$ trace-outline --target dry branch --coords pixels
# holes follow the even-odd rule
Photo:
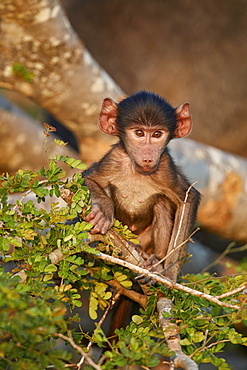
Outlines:
[[[70,337],[66,336],[61,333],[55,333],[55,335],[56,335],[62,339],[70,343],[71,346],[81,354],[84,359],[85,357],[85,359],[88,363],[90,365],[95,369],[97,370],[101,370],[101,367],[95,363],[87,353],[82,350],[82,348],[75,343],[72,337]],[[77,365],[77,368],[80,369],[80,361]]]
[[[226,307],[238,310],[241,308],[240,306],[227,303],[221,302],[217,296],[213,296],[190,288],[179,283],[175,283],[168,279],[163,276],[161,276],[128,262],[118,258],[100,252],[100,253],[92,255],[96,258],[101,259],[110,263],[117,264],[127,268],[138,274],[142,274],[158,283],[163,284],[172,289],[180,290],[192,295],[205,299],[213,303],[215,303],[223,307]],[[58,248],[49,254],[50,259],[53,264],[57,264],[58,262],[66,257]],[[23,270],[15,274],[21,277],[21,281],[24,282],[27,277],[25,270]],[[247,288],[247,284],[238,288],[237,291],[238,292],[242,291]],[[227,297],[236,293],[236,288],[232,291],[227,293]],[[137,302],[139,303],[139,299]]]
[[[147,302],[147,298],[146,296],[142,294],[129,289],[124,288],[118,281],[114,280],[111,280],[107,281],[107,284],[114,288],[118,293],[127,297],[138,303],[140,306],[145,307],[146,307]]]
[[[185,209],[189,194],[189,193],[194,185],[199,182],[197,181],[194,182],[194,183],[190,185],[186,192],[185,197],[183,203],[182,211],[180,221],[178,227],[178,229],[174,243],[172,248],[172,252],[177,246],[177,241],[179,237],[180,232],[181,232],[182,225],[185,213]],[[185,242],[182,243],[182,244],[183,245]]]
[[[102,259],[111,263],[116,263],[120,265],[129,269],[138,274],[142,274],[159,283],[163,284],[172,289],[182,290],[187,293],[207,300],[213,303],[215,303],[223,307],[226,307],[238,310],[241,308],[240,306],[226,303],[220,301],[217,297],[195,290],[181,284],[172,282],[172,281],[164,277],[151,272],[149,270],[141,268],[125,261],[121,259],[114,257],[101,253],[94,256],[101,259]],[[245,289],[247,285],[243,285],[241,291]],[[233,290],[231,294],[235,294],[235,290]]]

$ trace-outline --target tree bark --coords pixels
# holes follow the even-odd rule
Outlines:
[[[44,127],[25,113],[23,111],[0,96],[0,145],[1,149],[0,164],[0,172],[4,173],[7,172],[11,174],[16,172],[18,169],[37,170],[44,166],[48,166],[48,158],[52,158],[55,154],[66,155],[74,158],[78,157],[78,153],[68,146],[64,147],[58,145],[52,144],[53,140],[56,136],[51,134],[47,141],[46,147],[50,146],[45,153],[44,142],[45,138],[44,133]],[[66,166],[66,170],[67,176],[71,176],[75,171]],[[65,167],[61,163],[61,167]]]
[[[1,30],[0,47],[0,87],[15,90],[31,98],[55,117],[62,122],[77,136],[83,160],[87,162],[97,159],[109,146],[109,144],[114,142],[114,138],[101,134],[96,125],[100,103],[106,95],[116,99],[120,98],[123,94],[121,90],[115,83],[99,66],[93,59],[70,26],[69,22],[62,9],[58,0],[3,0],[0,4]]]
[[[176,162],[191,181],[198,181],[197,188],[202,194],[202,199],[198,214],[198,223],[207,230],[228,239],[246,243],[247,241],[247,230],[246,226],[247,218],[247,162],[244,158],[224,152],[218,149],[187,139],[173,140],[169,145],[171,149],[171,153]]]

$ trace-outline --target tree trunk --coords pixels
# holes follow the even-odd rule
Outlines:
[[[97,159],[115,139],[103,134],[97,128],[96,124],[100,104],[104,97],[109,96],[115,99],[120,98],[123,94],[121,90],[115,83],[96,63],[73,31],[66,16],[57,0],[42,1],[38,0],[2,0],[0,6],[1,27],[0,50],[0,87],[15,90],[31,98],[69,128],[77,136],[84,162],[88,162]]]
[[[197,188],[202,194],[202,199],[198,214],[198,223],[209,231],[228,239],[243,242],[247,242],[247,230],[246,226],[247,218],[247,162],[244,158],[224,152],[218,149],[187,139],[173,140],[169,145],[171,149],[171,153],[176,162],[191,181],[198,181]]]

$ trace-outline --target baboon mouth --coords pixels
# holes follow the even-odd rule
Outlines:
[[[150,174],[156,171],[157,167],[156,165],[154,166],[141,166],[137,164],[136,167],[136,168],[139,173],[146,174]]]

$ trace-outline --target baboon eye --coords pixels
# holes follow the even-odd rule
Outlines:
[[[144,136],[144,132],[141,130],[135,130],[135,135],[138,137],[143,137]]]
[[[152,137],[156,138],[160,138],[162,136],[162,132],[161,131],[157,131],[153,133],[152,136]]]

